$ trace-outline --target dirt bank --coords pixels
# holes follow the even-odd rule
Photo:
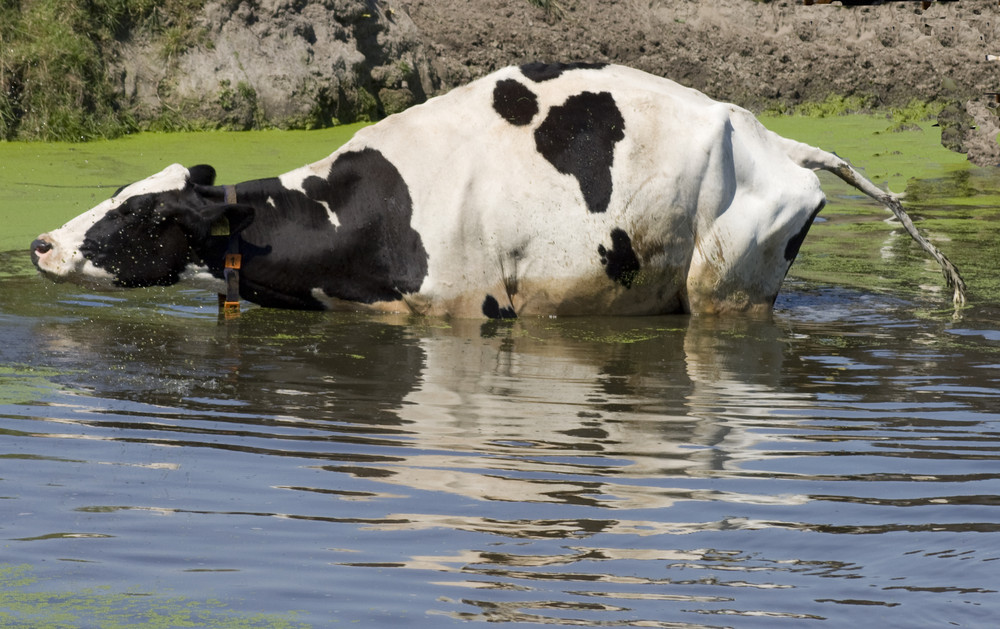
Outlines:
[[[381,117],[505,66],[535,60],[583,60],[622,63],[693,86],[713,97],[758,110],[826,100],[831,94],[850,97],[870,108],[903,106],[914,100],[957,102],[949,133],[965,151],[967,131],[974,126],[982,138],[972,154],[991,164],[1000,161],[995,135],[983,136],[987,129],[996,130],[996,114],[984,93],[1000,91],[1000,61],[987,61],[987,55],[1000,52],[1000,9],[995,0],[963,0],[925,4],[911,1],[847,7],[839,3],[805,5],[799,0],[535,0],[327,0],[318,3],[293,0],[207,0],[182,46],[164,47],[163,38],[136,36],[123,42],[117,66],[127,109],[165,127],[307,127]]]
[[[995,0],[934,2],[925,10],[920,2],[891,2],[862,6],[844,6],[839,2],[806,6],[800,1],[757,2],[748,0],[562,0],[559,16],[521,0],[397,0],[420,32],[439,92],[506,65],[531,60],[598,60],[626,64],[691,85],[717,99],[734,102],[755,110],[825,100],[831,94],[858,97],[871,107],[902,107],[914,99],[958,101],[978,117],[977,126],[994,130],[989,137],[968,139],[981,145],[972,152],[986,164],[1000,161],[995,139],[995,109],[987,108],[984,93],[1000,91],[1000,61],[987,61],[987,54],[1000,53],[1000,11]]]
[[[398,0],[421,33],[442,88],[451,87],[505,65],[535,59],[598,60],[623,63],[682,82],[718,98],[757,108],[773,104],[823,100],[831,93],[872,97],[876,105],[902,105],[915,98],[926,100],[954,96],[971,97],[1000,88],[1000,65],[985,60],[1000,35],[996,1],[935,2],[922,11],[920,2],[890,2],[878,5],[845,7],[838,3],[807,6],[793,1],[757,2],[750,0],[564,0],[561,19],[523,0]]]

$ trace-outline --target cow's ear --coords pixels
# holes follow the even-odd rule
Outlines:
[[[213,235],[219,235],[223,236],[237,234],[245,229],[254,221],[254,210],[252,206],[240,204],[223,204],[211,205],[196,209],[185,207],[167,207],[160,210],[161,215],[169,219],[175,220],[184,231],[196,242],[201,241]]]
[[[202,164],[193,166],[189,170],[189,175],[188,179],[191,184],[210,186],[214,184],[216,173],[215,169],[211,165]]]

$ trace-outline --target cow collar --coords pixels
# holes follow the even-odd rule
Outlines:
[[[238,317],[240,313],[239,276],[241,265],[241,255],[239,251],[239,236],[231,230],[227,219],[224,232],[229,236],[224,262],[224,279],[226,286],[226,295],[220,295],[220,317],[227,320]],[[236,204],[237,200],[236,189],[233,185],[223,186],[225,204],[229,205]]]

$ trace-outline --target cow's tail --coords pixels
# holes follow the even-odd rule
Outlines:
[[[883,205],[892,212],[915,241],[939,263],[948,286],[954,290],[953,300],[956,307],[966,304],[965,283],[955,265],[919,232],[902,206],[900,199],[890,192],[882,190],[856,170],[845,160],[833,154],[805,144],[782,138],[786,145],[789,157],[804,167],[829,171]]]

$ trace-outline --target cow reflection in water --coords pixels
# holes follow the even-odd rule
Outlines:
[[[404,465],[392,466],[388,482],[489,500],[549,502],[626,509],[669,507],[676,500],[691,499],[698,491],[613,481],[691,475],[725,468],[754,442],[742,418],[797,401],[775,392],[783,361],[782,332],[769,322],[695,317],[643,321],[587,321],[545,320],[523,321],[479,342],[469,342],[470,331],[453,329],[421,339],[427,358],[418,386],[405,397],[398,416],[412,423],[420,447],[455,454],[409,457]],[[490,524],[474,517],[466,525],[478,530]],[[575,474],[586,474],[590,481],[569,481]],[[604,475],[607,481],[595,486],[591,478]],[[609,521],[609,525],[631,527],[639,524]]]
[[[45,331],[47,349],[88,365],[119,365],[113,372],[97,368],[71,377],[101,396],[152,404],[150,414],[181,406],[186,418],[252,425],[255,435],[273,425],[304,428],[323,442],[322,450],[311,453],[312,438],[275,442],[275,447],[300,449],[298,456],[315,459],[321,468],[389,484],[483,500],[561,503],[623,509],[665,507],[701,492],[629,480],[690,475],[726,468],[754,442],[744,418],[798,402],[774,391],[782,372],[785,333],[768,321],[675,317],[648,319],[526,319],[509,323],[454,322],[442,327],[429,320],[322,315],[253,309],[238,324],[219,328],[203,320],[180,325],[171,317],[156,325],[146,317],[113,316],[49,325]],[[441,526],[437,515],[394,515],[395,527]],[[159,422],[160,437],[189,443],[192,438],[181,425]],[[472,517],[448,526],[505,529],[508,524]],[[211,400],[241,401],[236,415]],[[641,524],[608,519],[607,526],[629,528]],[[330,453],[330,443],[343,442],[342,454]],[[530,536],[531,522],[516,525]],[[537,523],[552,532],[553,522]]]

